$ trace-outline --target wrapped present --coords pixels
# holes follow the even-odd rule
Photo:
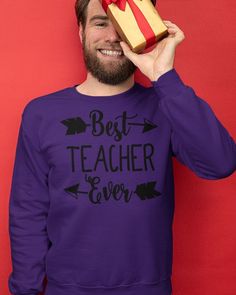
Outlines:
[[[101,1],[102,6],[122,40],[126,42],[130,47],[133,52],[138,53],[142,52],[145,49],[150,47],[168,35],[168,29],[162,20],[154,5],[156,0],[102,0]]]

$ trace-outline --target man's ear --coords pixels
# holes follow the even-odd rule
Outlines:
[[[82,44],[82,37],[83,27],[81,23],[80,22],[79,29],[79,33],[80,41]]]

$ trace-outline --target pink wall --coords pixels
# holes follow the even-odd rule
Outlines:
[[[1,0],[0,11],[0,59],[1,69],[0,73],[1,101],[1,121],[0,128],[1,140],[0,167],[5,181],[1,181],[0,204],[0,294],[8,295],[7,281],[11,268],[11,262],[8,232],[8,203],[17,136],[22,110],[26,103],[33,98],[84,81],[85,71],[74,11],[74,0],[59,1]],[[235,213],[236,203],[236,173],[225,179],[208,181],[198,178],[187,168],[175,160],[174,165],[175,172],[176,204],[174,225],[173,295],[203,295],[207,294],[222,295],[236,295],[236,238],[235,231],[236,217]],[[235,0],[218,1],[214,0],[158,0],[157,8],[162,18],[176,23],[183,31],[186,37],[176,50],[175,67],[185,83],[193,87],[197,94],[209,103],[219,119],[228,130],[234,139],[236,139],[235,97],[236,87],[235,78],[236,66],[234,53],[236,40],[233,36],[235,29]],[[149,81],[138,71],[135,79],[145,85],[150,86]]]

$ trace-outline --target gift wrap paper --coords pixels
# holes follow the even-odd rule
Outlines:
[[[138,53],[145,49],[150,47],[168,35],[168,29],[162,20],[151,0],[102,0],[102,5],[109,19],[110,19],[116,30],[122,39],[124,41],[128,44],[133,52]],[[132,8],[137,12],[138,19],[136,19],[134,14]],[[143,33],[140,28],[140,24],[143,29]],[[147,34],[146,39],[144,32]]]

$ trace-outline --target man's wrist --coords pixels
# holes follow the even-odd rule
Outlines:
[[[155,82],[163,75],[173,69],[173,67],[166,69],[158,72],[158,74],[157,72],[152,80],[151,78],[151,82]]]
[[[152,81],[152,84],[157,94],[160,98],[168,96],[171,97],[178,96],[182,91],[186,90],[186,86],[179,75],[175,69],[176,68],[174,68],[170,70],[161,75],[158,80],[154,81]]]

